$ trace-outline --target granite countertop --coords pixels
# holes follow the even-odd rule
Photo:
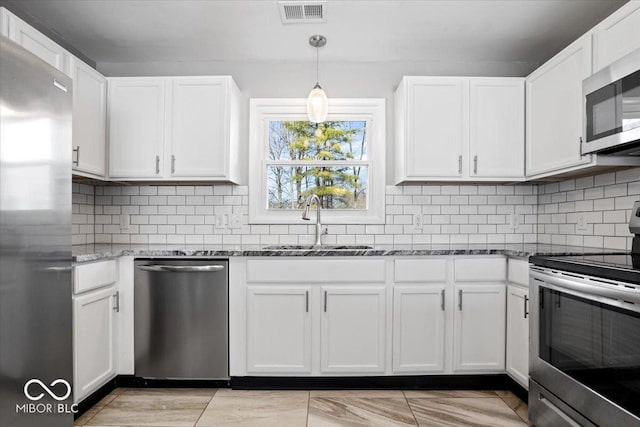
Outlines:
[[[441,255],[503,255],[511,257],[524,259],[534,255],[576,255],[614,253],[622,253],[622,251],[595,248],[527,243],[529,244],[446,245],[437,244],[429,245],[372,245],[371,249],[351,248],[347,245],[337,249],[334,245],[323,247],[306,247],[302,249],[286,250],[274,248],[279,245],[218,245],[214,246],[200,245],[137,245],[107,244],[77,245],[72,247],[73,262],[79,263],[123,256],[148,257],[166,257],[179,256],[202,257],[270,256],[418,256]]]

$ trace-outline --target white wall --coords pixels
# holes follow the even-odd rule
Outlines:
[[[391,185],[393,178],[393,93],[403,75],[438,75],[495,76],[527,76],[538,64],[526,63],[483,62],[440,62],[426,61],[369,63],[355,62],[326,63],[320,60],[320,82],[330,98],[385,98],[387,103],[386,125],[387,137],[386,164],[387,183]],[[242,149],[241,156],[248,162],[248,122],[249,98],[305,98],[315,83],[315,62],[223,62],[204,61],[198,62],[107,63],[98,63],[98,70],[107,76],[210,75],[232,75],[243,93],[243,109],[241,115],[241,137]],[[241,184],[248,184],[247,171],[244,170]]]

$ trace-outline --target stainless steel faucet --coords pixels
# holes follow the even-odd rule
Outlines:
[[[322,227],[321,222],[321,202],[320,198],[316,194],[312,194],[306,199],[305,204],[304,210],[302,216],[302,220],[310,220],[309,216],[310,208],[311,203],[316,202],[317,209],[316,211],[317,215],[315,227],[315,246],[320,246],[321,244]]]

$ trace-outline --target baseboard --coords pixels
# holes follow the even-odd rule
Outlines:
[[[525,402],[528,402],[528,391],[506,374],[488,374],[486,375],[441,375],[356,377],[232,377],[228,380],[191,380],[169,379],[150,379],[126,375],[119,375],[113,379],[79,403],[75,418],[79,417],[117,387],[150,388],[230,388],[243,390],[306,390],[341,389],[392,389],[415,390],[509,390]]]
[[[252,389],[256,390],[277,389],[391,389],[418,390],[510,390],[523,401],[528,402],[528,392],[506,374],[488,374],[486,375],[438,375],[404,376],[354,377],[232,377],[230,383],[232,389]]]

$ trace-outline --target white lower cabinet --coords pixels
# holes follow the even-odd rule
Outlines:
[[[445,342],[445,286],[395,286],[393,298],[393,371],[400,373],[411,373],[444,372]]]
[[[247,289],[247,373],[300,374],[311,374],[311,319],[309,308],[310,287],[252,286]]]
[[[454,287],[456,302],[454,313],[454,356],[453,371],[500,371],[505,369],[505,322],[506,284],[501,284],[472,284],[458,285]]]
[[[230,376],[340,376],[505,373],[507,260],[501,256],[434,256],[426,257],[309,258],[230,258]]]
[[[73,297],[73,311],[74,373],[74,402],[78,402],[96,390],[116,375],[116,332],[115,317],[117,291],[115,285],[78,295]]]
[[[383,373],[385,369],[384,361],[385,345],[385,287],[370,287],[366,286],[350,287],[336,287],[322,287],[323,303],[323,310],[321,324],[321,373]]]
[[[506,371],[511,377],[524,387],[528,389],[529,339],[529,331],[528,316],[529,311],[528,298],[529,294],[528,289],[518,286],[508,285],[507,290],[507,328]]]

